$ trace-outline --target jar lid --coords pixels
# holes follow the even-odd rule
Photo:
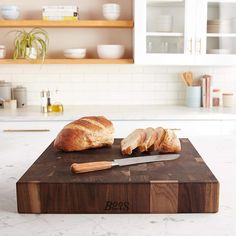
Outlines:
[[[0,81],[0,87],[11,87],[12,85],[10,82]]]
[[[25,91],[26,89],[27,88],[22,86],[18,86],[14,88],[14,91]]]

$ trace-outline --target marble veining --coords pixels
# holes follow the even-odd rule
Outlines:
[[[54,133],[42,134],[25,134],[24,136],[0,132],[0,236],[48,236],[80,235],[83,236],[126,236],[130,235],[141,236],[197,236],[201,235],[208,236],[232,236],[236,235],[236,226],[235,222],[236,216],[236,190],[235,192],[236,174],[235,167],[236,161],[235,136],[223,137],[194,137],[190,139],[213,172],[219,180],[221,185],[220,202],[220,211],[216,214],[188,214],[168,215],[164,214],[156,215],[153,214],[109,215],[43,215],[18,214],[16,203],[16,182],[45,149],[52,140],[55,135]]]

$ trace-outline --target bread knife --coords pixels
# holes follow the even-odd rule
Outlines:
[[[91,172],[109,169],[120,166],[120,167],[140,164],[156,162],[167,161],[172,161],[178,159],[180,156],[180,154],[164,154],[162,155],[153,155],[149,156],[133,157],[121,159],[119,159],[111,161],[91,162],[78,164],[79,163],[75,163],[71,165],[71,172],[77,174]]]

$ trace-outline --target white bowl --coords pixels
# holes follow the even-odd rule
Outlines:
[[[82,59],[86,57],[86,53],[87,51],[88,50],[84,49],[80,48],[82,49],[68,49],[64,50],[64,55],[66,58],[75,59]]]
[[[2,16],[5,20],[14,20],[18,19],[19,15],[20,15],[20,11],[19,7],[15,6],[2,6],[0,10],[0,12]]]
[[[119,19],[120,15],[120,12],[116,12],[112,13],[103,12],[103,15],[105,19],[110,20],[115,20]]]
[[[120,5],[119,4],[111,3],[106,3],[108,4],[103,4],[103,10],[114,10],[112,11],[120,10]]]
[[[97,47],[97,51],[99,58],[104,59],[119,59],[123,57],[125,52],[125,47],[122,45],[98,45]]]
[[[120,10],[103,10],[103,14],[106,13],[120,13]]]

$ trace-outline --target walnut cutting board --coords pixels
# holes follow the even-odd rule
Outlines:
[[[219,184],[217,180],[188,139],[181,139],[182,147],[182,152],[180,158],[174,161],[150,163],[124,167],[118,167],[108,170],[90,173],[75,175],[70,172],[70,165],[75,162],[80,163],[85,162],[110,160],[122,158],[120,151],[120,140],[115,140],[113,147],[93,150],[89,150],[82,152],[66,153],[55,151],[51,145],[46,150],[21,178],[17,183],[17,200],[19,213],[213,213],[218,211],[219,199]]]

